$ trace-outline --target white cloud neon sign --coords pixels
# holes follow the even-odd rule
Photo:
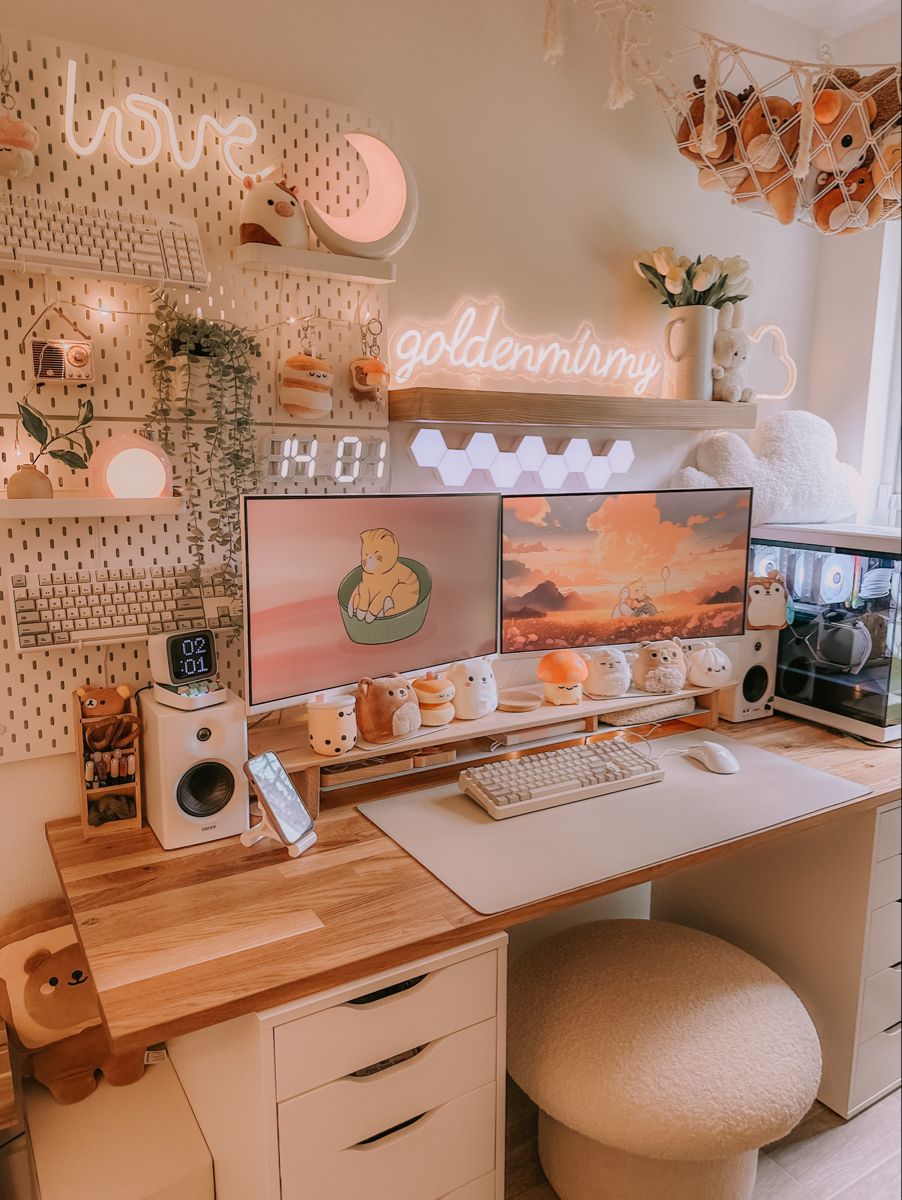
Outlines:
[[[570,341],[551,336],[529,336],[515,333],[507,325],[501,300],[494,299],[484,302],[463,300],[444,325],[432,325],[410,322],[397,327],[390,340],[393,381],[400,386],[431,373],[449,373],[484,379],[524,379],[535,383],[577,382],[628,387],[632,394],[644,396],[664,365],[658,353],[645,347],[633,347],[620,340],[601,341],[591,323],[583,322]]]
[[[258,171],[248,172],[236,163],[233,152],[236,148],[252,146],[258,138],[257,126],[248,115],[239,115],[223,126],[212,114],[202,113],[198,119],[192,152],[186,153],[182,151],[175,119],[168,105],[156,97],[137,92],[126,95],[120,106],[108,105],[103,108],[93,135],[84,142],[80,141],[75,132],[75,98],[77,79],[77,62],[69,59],[67,69],[64,120],[66,141],[75,153],[81,156],[90,156],[97,152],[109,128],[111,144],[118,156],[131,166],[148,166],[159,158],[166,143],[174,163],[181,170],[187,172],[196,168],[204,152],[208,130],[219,143],[219,152],[228,170],[239,179],[250,173],[265,179],[279,169],[275,164]],[[126,116],[137,120],[150,134],[150,147],[140,154],[129,148],[126,138]]]

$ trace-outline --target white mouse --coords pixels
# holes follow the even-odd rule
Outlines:
[[[739,764],[733,754],[727,749],[718,743],[707,741],[691,746],[686,752],[686,756],[698,762],[711,772],[722,774],[734,774],[740,770]]]

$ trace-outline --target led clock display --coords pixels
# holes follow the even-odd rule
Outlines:
[[[171,681],[175,684],[207,678],[216,675],[216,659],[214,642],[212,633],[206,629],[183,635],[175,635],[169,639],[167,649]]]

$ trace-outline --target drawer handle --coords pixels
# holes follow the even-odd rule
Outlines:
[[[414,988],[427,978],[425,973],[397,984],[391,985],[353,999],[346,1003],[352,1005],[359,1006],[371,1004]]]
[[[422,1120],[428,1115],[425,1112],[360,1141],[351,1148],[356,1150],[365,1148],[374,1145],[395,1134],[398,1134],[408,1129]]]
[[[369,1078],[408,1061],[416,1057],[425,1049],[425,1044],[389,1057],[378,1062],[350,1073],[350,1078]]]

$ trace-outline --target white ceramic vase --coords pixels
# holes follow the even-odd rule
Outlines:
[[[713,384],[712,377],[714,337],[717,323],[717,310],[708,305],[690,305],[673,308],[664,329],[663,345],[665,362],[664,385],[664,399],[711,401]]]

